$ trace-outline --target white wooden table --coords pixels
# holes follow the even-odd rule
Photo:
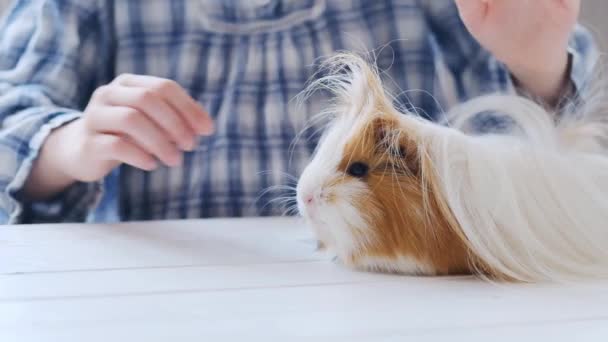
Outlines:
[[[0,342],[60,341],[64,342],[129,341],[347,341],[608,341],[608,283],[591,283],[565,286],[551,285],[492,285],[470,278],[418,278],[352,272],[316,254],[311,234],[296,221],[288,219],[256,219],[145,223],[121,225],[75,225],[16,227],[0,227]]]

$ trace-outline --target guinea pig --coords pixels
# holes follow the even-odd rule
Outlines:
[[[312,159],[300,176],[296,191],[298,210],[323,247],[344,264],[359,270],[418,275],[440,275],[473,274],[489,279],[529,282],[546,281],[566,281],[583,278],[605,278],[608,274],[608,160],[605,142],[608,138],[608,112],[601,110],[606,101],[587,101],[597,104],[592,108],[576,107],[576,112],[559,116],[523,96],[487,95],[457,106],[447,113],[447,124],[430,122],[411,113],[400,112],[383,86],[377,70],[361,57],[347,53],[334,56],[325,65],[330,74],[311,84],[312,88],[329,89],[333,95],[333,105],[327,111],[331,118]],[[465,129],[473,117],[482,112],[499,113],[513,122],[513,129],[502,133],[474,134]]]

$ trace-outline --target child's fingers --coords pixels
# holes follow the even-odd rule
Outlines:
[[[570,11],[574,11],[577,15],[579,13],[580,9],[581,1],[579,0],[558,0],[559,3],[566,9]]]
[[[213,130],[213,121],[207,112],[195,101],[191,97],[183,88],[173,81],[161,78],[151,76],[129,75],[124,75],[116,80],[124,86],[136,87],[150,89],[154,91],[165,99],[175,110],[179,112],[182,118],[188,122],[191,128],[196,132],[200,134],[210,134]]]
[[[112,106],[121,107],[129,107],[139,111],[147,116],[157,125],[163,129],[182,150],[192,150],[195,145],[195,133],[189,126],[188,122],[183,119],[169,104],[164,101],[162,96],[146,88],[129,87],[117,85],[112,85],[105,91],[103,102]]]
[[[101,157],[112,162],[112,164],[107,168],[110,169],[114,167],[116,163],[124,163],[146,171],[151,171],[157,168],[158,165],[153,156],[127,139],[118,135],[105,134],[101,134],[96,136],[95,144],[100,151],[99,152]]]
[[[165,99],[184,116],[197,133],[207,135],[213,133],[214,129],[214,124],[208,112],[207,112],[183,90],[180,88],[176,88],[171,91],[164,93]]]
[[[488,7],[491,0],[455,0],[456,5],[458,9],[460,15],[463,21],[467,26],[471,30],[475,30],[483,21],[486,16],[488,11]]]
[[[123,135],[128,137],[144,151],[155,156],[165,164],[169,166],[178,166],[181,162],[182,154],[172,142],[169,136],[143,113],[135,109],[127,107],[107,107],[99,110],[104,115],[95,115],[91,116],[92,124],[98,132],[117,135]]]
[[[211,134],[213,131],[213,122],[209,114],[193,99],[188,95],[184,89],[174,82],[162,80],[157,80],[154,87],[158,89],[168,103],[179,112],[189,123],[192,128],[199,134]]]

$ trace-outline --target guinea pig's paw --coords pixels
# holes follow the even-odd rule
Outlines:
[[[323,242],[318,239],[312,238],[304,238],[299,240],[299,242],[303,243],[309,246],[313,249],[318,252],[326,251],[327,250],[326,246]]]
[[[323,252],[327,251],[327,247],[323,241],[319,240],[317,240],[316,249],[317,252]]]
[[[359,264],[359,258],[356,257],[351,255],[347,256],[342,256],[337,255],[335,258],[334,262],[343,266],[356,270],[360,270]]]
[[[315,245],[318,247],[314,250],[314,254],[317,255],[320,259],[333,262],[338,258],[335,252],[330,248],[326,245],[321,242],[319,242]]]
[[[409,257],[403,256],[392,257],[366,256],[357,259],[355,267],[360,270],[369,272],[406,275],[422,275],[433,274],[433,269]]]
[[[339,257],[335,254],[330,252],[322,252],[324,253],[320,253],[322,260],[336,264],[340,265],[342,262]]]

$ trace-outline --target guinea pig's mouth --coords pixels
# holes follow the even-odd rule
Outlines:
[[[326,195],[322,189],[319,190],[311,191],[302,190],[298,191],[297,198],[298,210],[301,216],[311,221],[316,222],[321,222],[320,218],[322,215],[322,208],[327,206],[326,199]]]
[[[312,204],[313,205],[309,204],[308,205],[300,203],[302,201],[299,201],[300,204],[298,205],[299,209],[299,213],[301,217],[302,217],[311,223],[320,224],[324,223],[319,212],[319,210],[316,205]]]

